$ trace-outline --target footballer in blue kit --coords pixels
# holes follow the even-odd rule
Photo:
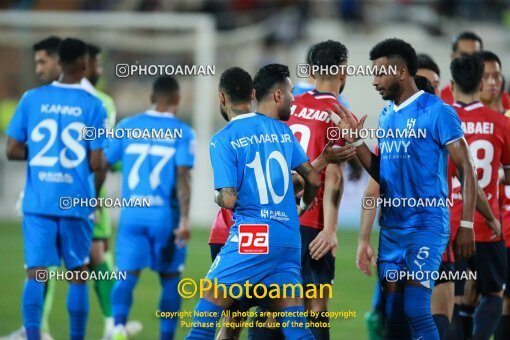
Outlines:
[[[234,222],[228,239],[213,263],[207,275],[208,279],[229,286],[233,284],[262,284],[266,285],[301,284],[301,247],[298,211],[295,201],[291,169],[295,170],[305,179],[305,188],[299,211],[307,210],[313,200],[319,185],[318,175],[309,162],[308,158],[288,127],[281,120],[289,120],[292,99],[289,69],[285,65],[271,64],[260,69],[254,77],[254,85],[257,102],[257,112],[240,114],[231,118],[229,123],[211,139],[210,152],[214,175],[214,185],[216,192],[216,201],[221,207],[233,210]],[[187,339],[214,339],[215,325],[224,309],[228,308],[235,300],[219,292],[215,295],[212,289],[200,299],[194,311],[205,312],[205,316],[196,316]],[[273,310],[284,312],[278,322],[298,321],[305,325],[304,308],[301,297],[271,300]],[[263,243],[248,242],[241,229],[247,225],[264,228]],[[287,338],[312,339],[311,331],[304,326],[300,328],[290,327],[281,328]],[[247,245],[264,248],[259,252],[245,253],[242,248]]]
[[[474,251],[473,219],[476,200],[477,183],[469,150],[463,135],[459,119],[454,110],[435,96],[418,90],[414,81],[417,68],[417,56],[411,45],[399,39],[388,39],[376,45],[370,52],[370,58],[379,71],[374,77],[373,84],[384,100],[391,100],[390,104],[381,111],[379,118],[379,126],[385,133],[379,140],[379,155],[374,155],[362,141],[353,139],[348,141],[356,147],[357,157],[368,172],[380,185],[381,198],[386,200],[381,209],[380,223],[381,227],[378,256],[378,270],[386,299],[387,337],[393,339],[440,339],[430,309],[431,294],[434,282],[432,275],[439,270],[441,257],[449,238],[449,217],[447,171],[448,155],[452,159],[462,179],[463,197],[463,215],[460,229],[456,239],[456,250],[459,257],[470,257]],[[357,122],[347,109],[338,107],[339,114],[342,119],[339,127],[358,131],[362,129],[366,116]],[[359,252],[369,259],[370,241],[360,241]],[[391,64],[397,66],[396,75],[385,72]],[[417,199],[436,203],[416,204]]]
[[[101,102],[82,88],[80,82],[84,75],[88,56],[86,44],[79,40],[69,38],[62,41],[59,48],[59,62],[63,72],[59,81],[27,91],[20,102],[7,130],[8,140],[7,153],[9,160],[26,160],[28,164],[23,205],[23,230],[25,265],[28,278],[25,283],[22,302],[24,325],[28,339],[39,339],[45,277],[40,272],[50,266],[60,266],[61,258],[67,268],[74,271],[85,271],[89,260],[93,226],[93,207],[74,205],[73,199],[89,199],[95,197],[96,187],[100,187],[104,172],[102,149],[103,139],[85,140],[83,134],[85,128],[104,128],[106,113]],[[67,303],[70,319],[70,339],[84,339],[88,312],[88,289],[85,281],[76,278],[70,281]],[[97,178],[94,185],[94,172]]]
[[[149,267],[160,275],[162,290],[159,309],[166,312],[177,312],[180,307],[180,296],[177,292],[177,285],[184,267],[186,243],[189,238],[189,210],[191,186],[191,172],[195,158],[195,135],[193,130],[175,116],[180,99],[178,82],[171,76],[162,76],[154,82],[151,98],[153,107],[149,110],[123,120],[117,125],[116,130],[123,130],[123,138],[109,139],[105,152],[107,163],[111,166],[122,160],[122,198],[132,202],[150,201],[150,207],[139,206],[122,207],[116,243],[115,256],[117,269],[127,272],[127,278],[116,282],[112,293],[113,311],[115,325],[113,339],[127,339],[127,331],[125,327],[132,302],[132,294],[142,269]],[[161,318],[161,339],[173,339],[177,318]],[[126,132],[138,130],[150,138],[134,138],[137,136]]]

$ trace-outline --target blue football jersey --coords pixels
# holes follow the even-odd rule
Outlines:
[[[378,140],[380,160],[380,186],[381,198],[390,200],[395,198],[399,203],[381,207],[380,225],[386,227],[420,227],[435,228],[441,232],[449,232],[449,208],[446,203],[448,196],[447,169],[448,153],[445,145],[463,137],[460,120],[454,109],[433,95],[420,91],[407,100],[398,107],[391,103],[382,110],[379,117],[379,128],[385,131],[384,137]],[[419,201],[425,202],[425,200],[433,203],[421,204],[415,204]]]
[[[23,96],[7,129],[7,135],[21,142],[26,142],[28,151],[26,183],[23,204],[23,212],[43,215],[87,218],[94,210],[84,205],[70,205],[66,198],[74,199],[78,198],[85,199],[96,197],[89,162],[89,152],[103,147],[104,139],[83,140],[83,128],[104,128],[106,113],[100,100],[83,90],[79,84],[63,84],[55,81],[52,84],[29,90]]]
[[[238,194],[233,216],[235,223],[231,230],[231,235],[237,235],[239,224],[269,224],[269,246],[301,247],[299,224],[292,180],[291,170],[309,160],[288,126],[282,122],[258,113],[248,113],[233,118],[225,127],[212,137],[210,147],[210,153],[214,174],[214,187],[218,190],[223,188],[232,187],[237,189]]]
[[[109,139],[105,151],[107,162],[112,165],[120,160],[122,164],[122,198],[133,202],[145,200],[150,201],[150,207],[132,205],[121,209],[120,224],[129,224],[163,226],[167,225],[171,228],[177,227],[180,217],[179,202],[177,196],[177,167],[193,167],[195,158],[195,133],[188,125],[178,119],[171,113],[164,113],[150,110],[122,120],[115,128],[124,130],[123,135],[116,133],[117,138]],[[141,135],[134,130],[144,133],[154,131],[158,133],[145,134],[145,138],[134,138]]]

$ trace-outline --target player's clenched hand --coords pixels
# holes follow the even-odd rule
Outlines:
[[[456,256],[461,259],[468,259],[474,254],[475,250],[475,240],[474,231],[472,228],[460,227],[455,241]]]
[[[365,240],[360,240],[358,246],[356,256],[356,262],[357,268],[367,276],[371,276],[372,274],[371,269],[371,265],[376,266],[375,252],[370,242]]]
[[[189,221],[186,219],[181,219],[179,226],[174,232],[175,238],[175,243],[179,246],[183,246],[187,243],[190,238],[190,232]]]
[[[326,145],[323,150],[322,155],[326,162],[332,164],[330,163],[337,164],[346,161],[350,160],[356,156],[356,148],[352,146],[348,145],[342,147],[334,146],[334,141],[329,141]]]
[[[495,218],[491,220],[492,221],[486,220],[486,222],[489,227],[493,232],[491,239],[495,239],[501,236],[501,225],[498,219]]]
[[[340,103],[335,103],[337,104],[333,104],[333,110],[329,110],[330,116],[335,114],[340,117],[340,121],[337,125],[338,128],[342,130],[351,130],[353,136],[360,135],[354,132],[359,132],[363,127],[365,121],[368,115],[365,115],[358,121],[354,114],[351,112],[344,106]],[[348,134],[343,134],[342,138],[343,138],[349,143],[353,143],[360,138],[353,138]]]
[[[319,260],[326,255],[330,251],[335,258],[336,254],[338,243],[336,232],[327,230],[322,230],[309,245],[310,255],[314,260]]]

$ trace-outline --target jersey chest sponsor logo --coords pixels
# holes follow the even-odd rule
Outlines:
[[[238,249],[240,254],[268,254],[269,244],[269,232],[268,234],[269,226],[266,224],[240,224],[238,230],[239,238]]]
[[[461,126],[464,133],[467,134],[493,134],[494,132],[494,124],[491,122],[461,122]]]
[[[316,120],[328,123],[330,122],[330,116],[328,112],[317,109],[303,107],[297,108],[297,105],[292,105],[291,110],[291,115],[295,116],[296,117],[311,120]]]
[[[379,147],[381,154],[390,153],[408,153],[408,150],[411,142],[409,141],[402,140],[400,141],[383,141],[379,143]]]
[[[42,104],[41,107],[41,113],[52,114],[56,114],[67,115],[77,117],[81,115],[82,113],[82,108],[77,106],[73,106],[54,104]]]

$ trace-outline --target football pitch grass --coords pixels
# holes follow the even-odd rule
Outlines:
[[[336,277],[332,298],[328,309],[333,312],[355,312],[355,317],[331,319],[331,339],[366,339],[367,335],[364,322],[364,313],[370,309],[375,277],[367,278],[355,268],[355,254],[357,243],[357,232],[352,230],[340,230],[338,234],[339,244],[336,260]],[[0,293],[0,338],[21,326],[21,298],[24,278],[21,221],[0,221]],[[135,339],[159,339],[159,319],[155,316],[158,306],[160,288],[157,275],[146,269],[142,274],[134,293],[134,302],[129,319],[142,321],[144,329]],[[187,256],[186,267],[183,277],[189,277],[198,280],[204,277],[211,263],[208,241],[208,230],[193,228]],[[66,307],[67,282],[57,281],[55,297],[50,318],[51,333],[55,339],[67,339],[69,323]],[[103,331],[103,320],[92,282],[89,282],[90,309],[87,332],[87,339],[100,339]],[[184,299],[181,310],[186,311],[192,310],[198,299]],[[179,327],[175,339],[183,339],[189,330]],[[247,339],[247,332],[243,331],[242,339]],[[376,241],[375,235],[371,238]]]

